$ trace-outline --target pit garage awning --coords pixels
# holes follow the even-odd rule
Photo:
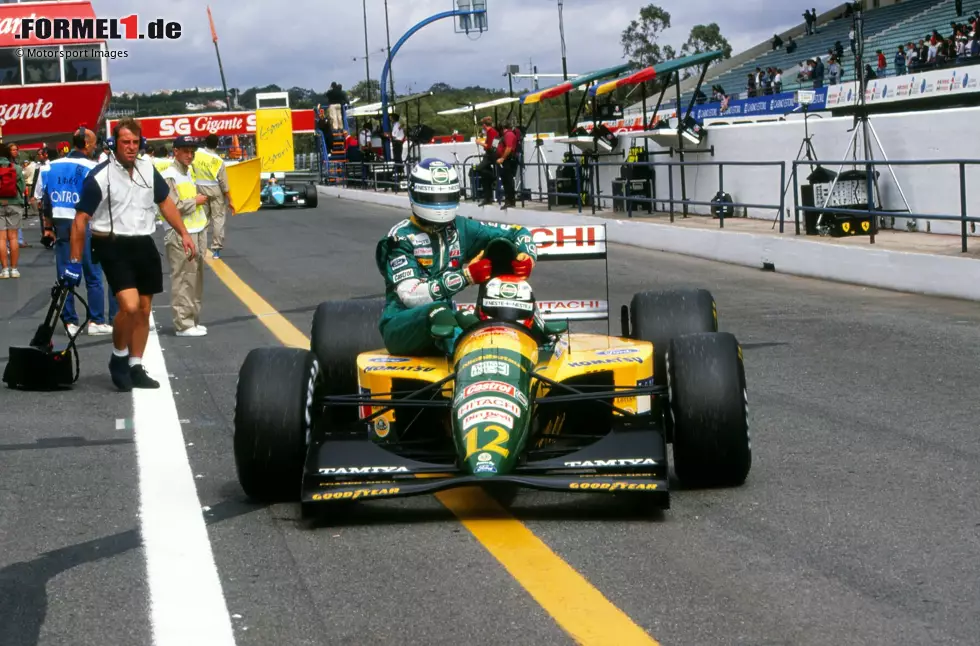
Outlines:
[[[693,67],[708,63],[723,57],[723,51],[705,52],[669,60],[631,73],[627,76],[602,83],[589,88],[589,94],[593,96],[600,96],[608,93],[618,88],[650,81],[658,77],[668,76],[674,72],[689,67]]]
[[[626,71],[632,66],[628,63],[618,65],[579,76],[552,87],[526,94],[521,97],[521,102],[526,105],[538,103],[542,100],[561,96],[571,91],[575,88],[602,79],[618,75]]]
[[[487,108],[500,106],[515,102],[519,100],[517,97],[504,97],[485,102],[474,104],[467,104],[460,107],[444,110],[436,113],[440,115],[446,115],[461,114],[481,110]]]

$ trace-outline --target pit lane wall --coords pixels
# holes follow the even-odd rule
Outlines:
[[[475,203],[465,202],[460,205],[459,214],[473,219],[527,225],[561,225],[606,224],[608,241],[631,246],[680,254],[760,269],[767,267],[786,274],[887,289],[903,292],[950,297],[980,301],[980,259],[902,252],[813,241],[794,236],[769,236],[722,230],[700,230],[633,220],[608,219],[571,213],[546,212],[515,208],[504,211],[494,208],[479,208]],[[318,186],[318,192],[323,195],[397,207],[408,213],[408,197],[400,194]]]
[[[971,144],[980,134],[980,107],[876,115],[869,120],[889,160],[904,160],[980,158]],[[786,180],[791,178],[792,166],[805,136],[803,116],[795,113],[782,121],[720,125],[707,122],[705,140],[695,150],[707,150],[714,145],[714,154],[686,154],[685,161],[786,161]],[[957,166],[893,166],[897,184],[887,166],[879,166],[879,184],[885,210],[906,210],[899,184],[914,213],[956,215],[960,213],[959,175]],[[724,188],[737,203],[778,205],[781,190],[779,167],[730,166],[724,168]],[[843,160],[852,136],[852,117],[831,117],[829,111],[807,118],[808,129],[819,160],[836,161]],[[618,177],[629,146],[644,146],[644,139],[621,133],[614,153],[600,158],[611,165],[599,168],[599,180],[605,208],[611,208],[612,180]],[[685,168],[687,193],[690,200],[709,202],[719,190],[718,167],[706,166]],[[422,157],[434,157],[453,163],[455,151],[460,162],[478,152],[476,144],[471,142],[422,146]],[[980,165],[966,167],[966,189],[968,215],[980,214]],[[958,235],[960,224],[952,221],[919,220],[918,231]],[[568,146],[547,138],[539,153],[551,164],[560,163]],[[547,191],[544,168],[527,167],[524,184],[533,191]],[[655,197],[665,199],[669,196],[668,167],[656,166]],[[739,209],[737,214],[772,221],[777,209]],[[524,140],[525,161],[539,161],[532,138]],[[679,168],[673,168],[673,195],[679,199],[682,194]],[[786,221],[792,221],[792,186],[786,192]],[[651,162],[679,161],[679,156],[651,155]],[[872,155],[875,160],[883,159],[881,149],[872,137]],[[894,227],[904,231],[907,220],[897,215]],[[705,206],[691,206],[691,212],[705,214],[711,209]],[[651,140],[647,143],[650,151],[667,150]],[[811,169],[801,166],[801,185]],[[661,211],[669,208],[666,203],[657,206]],[[836,172],[840,165],[826,166]],[[548,169],[553,176],[556,169],[553,165]],[[863,142],[858,152],[863,159]],[[854,159],[853,151],[845,157]],[[980,229],[969,235],[980,235]]]

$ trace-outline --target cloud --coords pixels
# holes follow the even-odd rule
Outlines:
[[[245,88],[273,84],[325,90],[333,80],[349,88],[366,77],[363,5],[367,8],[370,77],[379,79],[386,55],[385,0],[304,0],[245,2],[238,0],[211,0],[227,86]],[[533,63],[542,74],[562,72],[557,0],[490,0],[489,31],[478,38],[455,33],[451,20],[443,20],[424,27],[404,45],[394,60],[392,71],[398,93],[423,90],[440,81],[456,86],[506,87],[505,67],[516,63],[526,73]],[[182,36],[176,41],[111,42],[112,49],[129,49],[129,57],[108,64],[113,91],[146,91],[222,85],[210,36],[205,3],[195,0],[169,0],[163,3],[140,0],[92,0],[99,17],[122,17],[136,12],[142,24],[159,17],[182,24]],[[803,21],[800,14],[814,2],[751,0],[723,4],[714,0],[689,0],[680,4],[662,0],[659,4],[670,12],[673,26],[662,40],[679,48],[694,24],[717,22],[737,53]],[[565,0],[563,13],[568,72],[583,73],[623,62],[620,33],[647,2],[640,0]],[[392,46],[408,28],[428,16],[451,9],[453,0],[387,0]],[[530,80],[515,78],[515,91],[527,91]],[[544,79],[542,85],[551,85],[556,79]]]

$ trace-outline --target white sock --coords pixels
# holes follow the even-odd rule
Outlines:
[[[129,353],[128,348],[121,350],[120,350],[113,348],[113,355],[117,357],[128,357]]]
[[[130,357],[129,360],[129,366],[131,367],[139,365],[141,365],[141,358],[139,357]]]

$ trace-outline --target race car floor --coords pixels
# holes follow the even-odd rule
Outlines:
[[[316,210],[263,211],[230,219],[225,253],[206,270],[203,322],[210,334],[202,338],[175,338],[166,293],[156,298],[147,366],[165,380],[160,392],[115,393],[107,375],[110,338],[81,336],[81,379],[69,392],[38,394],[0,389],[0,645],[50,645],[487,644],[975,644],[980,630],[980,461],[978,371],[980,364],[980,309],[976,304],[827,283],[614,245],[609,260],[612,311],[645,288],[703,286],[714,292],[723,329],[736,333],[745,350],[754,461],[748,481],[741,488],[674,492],[671,509],[652,519],[632,516],[603,497],[523,492],[507,514],[474,494],[365,502],[350,519],[304,522],[296,505],[261,506],[247,501],[237,483],[231,445],[236,373],[250,348],[304,341],[320,300],[380,295],[384,290],[374,262],[374,243],[405,213],[391,208],[323,198]],[[22,279],[0,281],[0,370],[10,345],[27,344],[44,311],[55,273],[52,253],[36,246],[21,252]],[[531,281],[539,298],[602,298],[605,287],[601,262],[540,263]]]

